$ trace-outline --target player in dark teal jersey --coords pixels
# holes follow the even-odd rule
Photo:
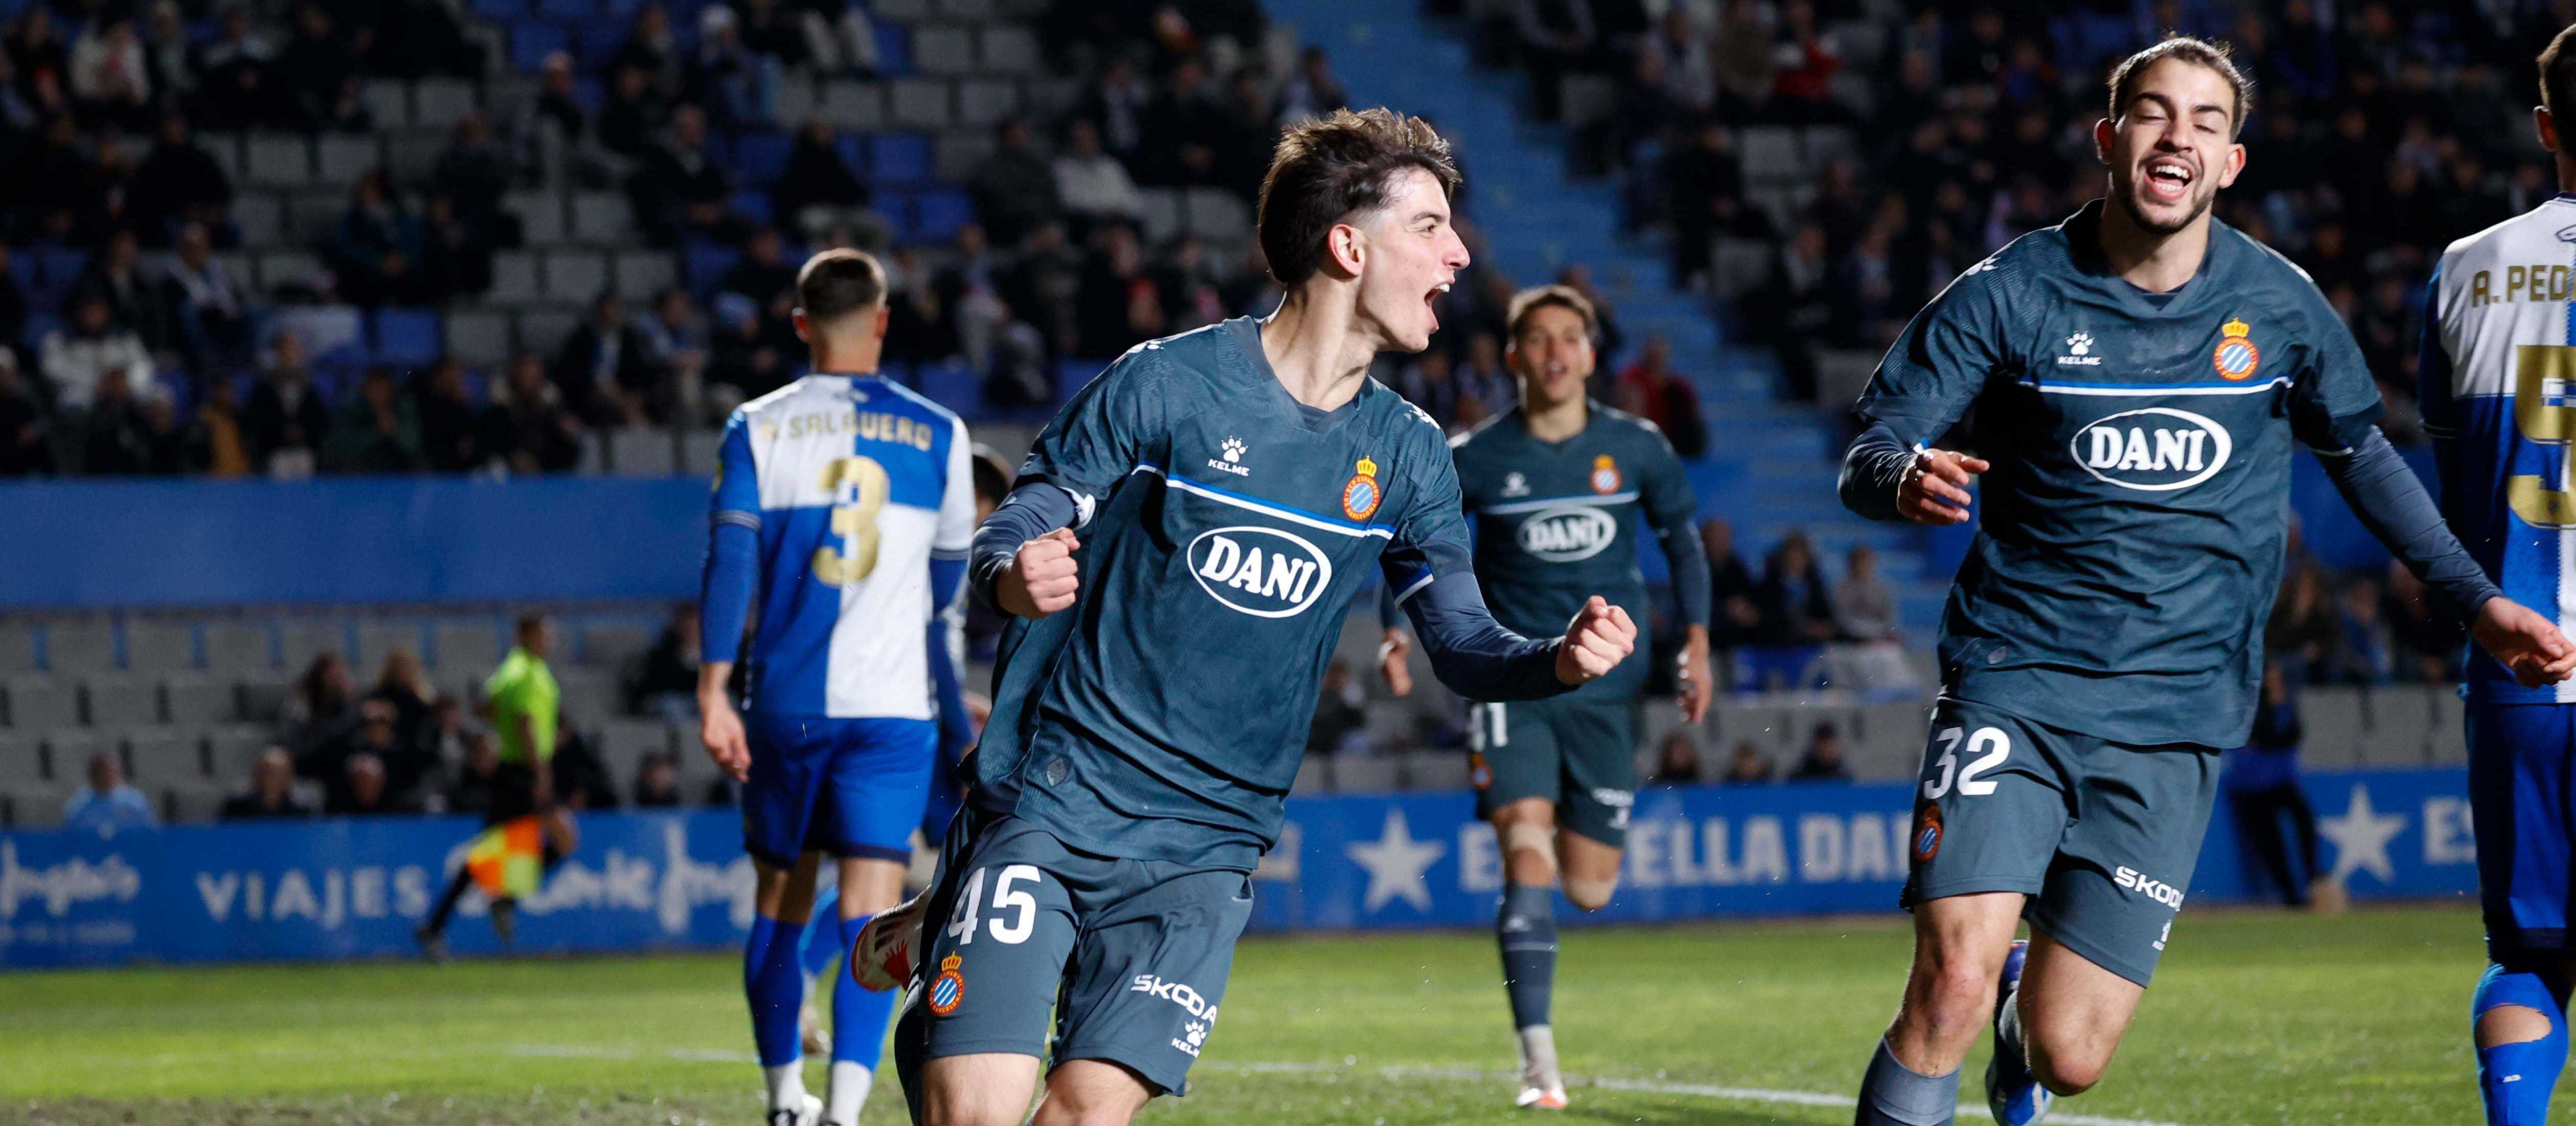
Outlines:
[[[1123,1122],[1152,1095],[1178,1092],[1216,1024],[1233,946],[1250,912],[1250,870],[1276,838],[1316,697],[1347,606],[1373,567],[1400,590],[1443,682],[1478,699],[1528,699],[1557,694],[1616,669],[1635,638],[1626,612],[1595,597],[1550,641],[1532,641],[1495,624],[1475,586],[1455,472],[1438,426],[1366,373],[1378,351],[1423,349],[1437,326],[1430,303],[1468,259],[1448,216],[1457,173],[1429,125],[1380,109],[1307,123],[1284,136],[1263,187],[1258,237],[1288,296],[1269,320],[1233,320],[1133,348],[1070,403],[1040,437],[1010,497],[978,531],[969,576],[978,596],[1013,614],[997,667],[993,712],[971,762],[968,804],[951,827],[933,888],[907,913],[919,926],[885,920],[860,937],[852,961],[871,977],[909,962],[913,988],[896,1036],[898,1066],[917,1122],[1009,1126],[1025,1118],[1043,1055],[1052,1061],[1038,1123]]]
[[[1989,1017],[1998,1041],[1986,1078],[1989,1108],[2007,1126],[2037,1122],[2054,1096],[2086,1090],[2103,1075],[2171,932],[2214,799],[2217,751],[2247,737],[2259,678],[2261,637],[2282,562],[2291,440],[2307,443],[2365,524],[2473,626],[2480,644],[2533,679],[2564,679],[2576,655],[2552,624],[2501,596],[2444,526],[2427,493],[2379,433],[2377,389],[2347,329],[2307,278],[2283,258],[2209,217],[2210,200],[2242,170],[2246,83],[2220,47],[2175,37],[2130,57],[2110,77],[2109,115],[2094,130],[2110,191],[2058,227],[2023,237],[1966,272],[1917,317],[1886,357],[1858,408],[1865,428],[1846,456],[1843,501],[1869,517],[1945,525],[1966,521],[1971,479],[1988,476],[1982,521],[1949,599],[1939,646],[1944,677],[1923,767],[1905,902],[1914,912],[1918,947],[1901,1009],[1867,1069],[1856,1120],[1864,1126],[1949,1123],[1957,1105],[1958,1065]],[[1973,406],[1972,456],[1930,447]],[[2012,941],[2026,917],[2031,941]]]
[[[1465,507],[1474,526],[1476,575],[1497,620],[1515,631],[1545,635],[1600,593],[1640,623],[1649,620],[1635,537],[1639,518],[1654,532],[1667,558],[1685,635],[1676,673],[1684,720],[1697,725],[1709,707],[1709,578],[1693,519],[1696,505],[1681,463],[1654,424],[1589,400],[1585,389],[1595,367],[1593,308],[1579,292],[1548,285],[1517,293],[1508,307],[1509,365],[1519,381],[1520,405],[1451,442]],[[1612,674],[1567,695],[1543,701],[1471,703],[1472,772],[1481,816],[1492,822],[1504,855],[1505,886],[1496,916],[1497,937],[1524,1068],[1518,1105],[1561,1109],[1567,1104],[1549,1015],[1557,942],[1553,900],[1561,872],[1566,898],[1587,912],[1606,906],[1617,881],[1636,776],[1635,710],[1648,672],[1643,662],[1627,662]],[[1381,671],[1397,696],[1410,692],[1409,639],[1390,622],[1381,656]]]

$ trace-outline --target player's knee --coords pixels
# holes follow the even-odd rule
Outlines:
[[[1126,1126],[1133,1118],[1134,1108],[1123,1103],[1100,1103],[1082,1104],[1078,1100],[1059,1095],[1051,1095],[1041,1105],[1031,1126]]]
[[[1935,1036],[1972,1035],[1983,1028],[1991,1015],[1997,983],[1995,972],[1972,959],[1936,957],[1928,954],[1918,960],[1909,983],[1907,1013],[1928,1023]]]
[[[2061,1097],[2079,1094],[2099,1083],[2109,1069],[2110,1050],[2086,1045],[2052,1045],[2035,1038],[2028,1046],[2028,1062],[2033,1075],[2046,1089]]]
[[[1615,890],[1617,881],[1613,879],[1605,880],[1582,879],[1569,876],[1564,880],[1563,887],[1566,896],[1577,908],[1586,912],[1598,911],[1607,905]]]
[[[999,1089],[1007,1084],[976,1085],[932,1083],[927,1087],[922,1100],[920,1126],[1017,1126],[1026,1119],[1028,1094],[1023,1090],[1016,1100],[1007,1099]]]
[[[2553,1030],[2553,1023],[2549,1017],[2537,1009],[2525,1005],[2505,1004],[2488,1009],[2478,1017],[2475,1027],[2475,1043],[2481,1049],[2545,1040]]]

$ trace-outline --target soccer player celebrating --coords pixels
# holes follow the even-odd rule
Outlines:
[[[2054,1096],[2080,1092],[2100,1080],[2169,939],[2213,804],[2220,749],[2247,736],[2262,662],[2261,637],[2283,556],[2291,439],[2307,443],[2362,522],[2472,626],[2479,645],[2527,684],[2565,679],[2576,651],[2550,622],[2502,596],[2441,522],[2430,498],[2379,433],[2377,391],[2354,340],[2311,282],[2284,259],[2209,216],[2211,199],[2243,170],[2247,83],[2222,47],[2173,37],[2133,55],[2113,70],[2096,148],[2109,169],[2108,197],[1972,266],[1915,319],[1886,357],[1858,408],[1865,429],[1848,451],[1840,491],[1846,505],[1870,517],[1949,525],[1967,521],[1971,478],[1992,473],[1981,525],[1948,602],[1939,650],[1944,673],[1921,776],[1904,903],[1915,912],[1916,954],[1899,1012],[1866,1069],[1857,1123],[1948,1124],[1956,1108],[1959,1065],[1984,1021],[1998,1038],[1985,1083],[1994,1117],[2010,1126],[2038,1121]],[[1973,455],[1928,447],[1974,406]]]
[[[1522,633],[1542,634],[1574,614],[1598,591],[1642,623],[1646,596],[1632,533],[1641,512],[1663,549],[1687,633],[1676,671],[1684,719],[1697,725],[1710,705],[1708,566],[1694,525],[1695,500],[1677,456],[1653,423],[1590,401],[1584,390],[1595,366],[1593,307],[1583,295],[1562,285],[1523,290],[1507,306],[1508,364],[1519,380],[1520,404],[1451,443],[1465,508],[1476,521],[1475,571],[1500,623]],[[1560,1110],[1567,1104],[1549,1017],[1557,947],[1553,896],[1561,874],[1566,897],[1584,912],[1605,907],[1617,881],[1635,778],[1635,707],[1647,666],[1629,661],[1612,675],[1551,700],[1471,704],[1471,755],[1480,816],[1492,822],[1504,852],[1505,886],[1495,921],[1505,983],[1521,1049],[1523,1079],[1517,1105]],[[1397,696],[1410,692],[1409,638],[1390,624],[1381,652],[1381,673]]]
[[[862,935],[853,963],[881,984],[889,970],[912,973],[913,988],[896,1035],[897,1062],[916,1121],[941,1126],[1012,1126],[1026,1118],[1043,1057],[1051,1061],[1038,1125],[1122,1123],[1155,1094],[1180,1094],[1217,1021],[1234,945],[1251,911],[1250,871],[1276,839],[1323,674],[1349,604],[1375,566],[1400,593],[1441,680],[1473,699],[1520,700],[1553,695],[1610,672],[1630,650],[1635,629],[1625,612],[1596,597],[1551,641],[1531,641],[1493,622],[1472,574],[1455,470],[1438,426],[1366,373],[1377,352],[1422,350],[1437,326],[1431,303],[1469,259],[1449,216],[1458,176],[1445,145],[1426,123],[1381,109],[1305,122],[1282,137],[1261,190],[1257,235],[1287,296],[1269,320],[1237,319],[1134,347],[1076,397],[1041,435],[1007,501],[977,532],[970,576],[976,594],[1013,615],[996,670],[995,707],[972,759],[968,803],[952,825],[932,890]]]
[[[713,507],[713,538],[703,586],[702,740],[710,756],[743,785],[745,845],[757,869],[756,913],[745,952],[744,980],[773,1126],[855,1126],[881,1053],[892,998],[857,988],[834,989],[829,1105],[804,1089],[798,1018],[805,987],[799,953],[823,853],[838,860],[839,948],[847,948],[869,917],[894,905],[929,792],[939,736],[933,683],[955,681],[940,611],[961,584],[975,514],[966,427],[949,411],[875,373],[888,319],[884,273],[872,257],[836,249],[815,255],[798,274],[795,329],[811,348],[813,373],[734,412],[723,434]],[[737,712],[725,691],[755,612],[745,715]]]
[[[2486,575],[2512,594],[2552,608],[2562,622],[2571,611],[2568,555],[2576,510],[2568,479],[2566,442],[2576,432],[2560,386],[2576,376],[2576,335],[2569,330],[2576,299],[2562,234],[2576,219],[2576,166],[2556,123],[2555,112],[2576,103],[2576,26],[2561,32],[2538,58],[2542,104],[2533,112],[2538,139],[2553,155],[2561,194],[2521,216],[2454,243],[2441,258],[2427,293],[2420,396],[2427,428],[2435,436],[2445,514]],[[2566,1008],[2571,982],[2568,859],[2576,828],[2566,801],[2576,741],[2576,689],[2567,684],[2534,685],[2508,662],[2473,653],[2467,669],[2470,776],[2483,909],[2490,963],[2473,996],[2472,1017],[2481,1092],[2490,1126],[2542,1126],[2568,1051]]]

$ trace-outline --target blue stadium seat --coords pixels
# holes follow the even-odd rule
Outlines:
[[[37,260],[40,294],[51,299],[45,302],[48,306],[58,304],[61,297],[66,294],[85,266],[89,254],[85,250],[56,246],[39,246],[32,249],[32,256]]]
[[[867,139],[868,157],[866,172],[873,184],[902,186],[923,183],[932,178],[932,148],[930,138],[924,134],[891,132],[870,135]]]
[[[962,415],[972,416],[980,412],[980,380],[971,366],[961,362],[924,364],[919,370],[917,389],[936,402]]]
[[[38,275],[39,264],[35,258],[25,253],[18,253],[9,258],[9,273],[13,281],[22,291],[31,290],[39,286]]]
[[[890,76],[909,76],[914,70],[911,48],[910,29],[905,25],[885,20],[874,21],[873,28],[879,51],[881,71]]]
[[[552,18],[576,21],[594,19],[598,13],[594,0],[536,0],[536,9],[539,15]]]
[[[773,201],[765,189],[745,189],[734,193],[729,202],[731,209],[746,220],[755,224],[765,226],[773,224],[775,220]]]
[[[834,137],[834,149],[842,161],[854,174],[865,179],[868,175],[869,166],[864,135],[852,132],[842,132]]]
[[[570,49],[570,37],[563,26],[539,20],[523,19],[512,25],[510,36],[512,64],[523,72],[540,70],[545,57],[553,53]]]
[[[766,189],[781,179],[795,141],[790,135],[775,131],[746,131],[735,139],[733,150],[733,172],[737,182]]]
[[[685,284],[692,294],[702,300],[712,292],[719,279],[741,259],[740,250],[708,240],[692,238],[684,242],[682,258]]]
[[[913,200],[915,212],[911,229],[923,240],[944,243],[952,240],[958,229],[974,219],[974,209],[970,197],[960,189],[938,188],[920,193]]]
[[[618,18],[620,31],[643,6],[644,0],[602,0],[600,7],[604,14]]]
[[[378,311],[373,318],[372,331],[374,354],[377,361],[399,367],[424,367],[435,363],[443,352],[442,329],[439,313],[431,309],[386,308]]]
[[[602,70],[623,44],[631,18],[594,18],[573,28],[572,52],[579,73],[596,73]]]
[[[476,14],[492,20],[506,22],[525,15],[527,11],[525,0],[472,0],[472,10]]]
[[[31,350],[38,349],[47,335],[63,327],[61,320],[52,314],[43,312],[30,312],[18,343]],[[44,308],[58,307],[59,301],[48,301],[43,303]]]

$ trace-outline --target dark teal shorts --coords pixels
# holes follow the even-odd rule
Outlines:
[[[1179,1094],[1215,1025],[1235,946],[1253,906],[1248,872],[1174,862],[1117,859],[1076,852],[1032,822],[969,807],[951,823],[924,916],[925,949],[896,1031],[897,1063],[908,1097],[918,1100],[918,1069],[926,1059],[984,1053],[1024,1054],[1052,1062],[1094,1058],[1126,1066],[1163,1093]]]
[[[1471,779],[1478,793],[1478,817],[1489,819],[1498,808],[1515,801],[1541,797],[1556,805],[1558,825],[1613,848],[1623,847],[1636,785],[1636,706],[1633,701],[1559,697],[1540,701],[1470,704]]]
[[[2171,923],[2182,907],[2215,799],[2220,754],[2191,747],[2137,747],[2041,725],[2003,710],[1944,696],[1934,710],[1908,846],[1911,865],[1902,905],[1971,893],[2018,892],[2031,896],[2023,915],[2033,926],[2087,959],[2142,986],[2147,984],[2170,937]]]

